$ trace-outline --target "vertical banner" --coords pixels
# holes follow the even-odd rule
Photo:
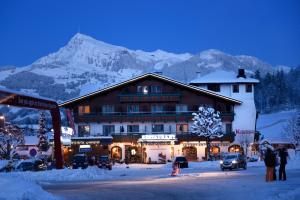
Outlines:
[[[66,113],[68,122],[70,127],[73,129],[74,135],[76,135],[76,131],[74,121],[72,115],[72,113],[70,109],[66,109]]]

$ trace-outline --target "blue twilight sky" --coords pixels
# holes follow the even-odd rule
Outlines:
[[[21,66],[29,64],[39,58],[57,50],[66,44],[71,37],[80,29],[81,33],[86,34],[108,43],[119,45],[132,49],[140,49],[148,51],[159,49],[177,53],[189,52],[196,53],[206,49],[214,48],[234,55],[243,54],[255,56],[274,65],[282,64],[292,66],[300,65],[300,0],[194,0],[82,0],[71,0],[67,1],[59,0],[30,0],[26,1],[0,0],[0,65],[12,65]]]

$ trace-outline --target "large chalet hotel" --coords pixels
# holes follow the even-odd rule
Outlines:
[[[210,151],[217,159],[221,152],[233,152],[244,151],[243,144],[243,138],[247,137],[253,143],[255,135],[256,111],[254,103],[254,84],[259,82],[255,79],[246,77],[244,70],[240,68],[239,73],[220,71],[199,77],[188,84],[176,81],[160,74],[154,73],[145,74],[120,83],[62,103],[60,106],[69,110],[74,120],[75,135],[71,140],[71,146],[65,146],[65,150],[68,154],[85,153],[89,156],[109,155],[113,160],[122,162],[153,163],[164,163],[176,156],[183,155],[190,160],[198,161],[206,159],[207,152],[205,139],[192,133],[193,113],[198,111],[199,106],[211,106],[221,113],[223,137],[214,139]]]

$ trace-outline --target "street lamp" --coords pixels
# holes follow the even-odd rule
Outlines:
[[[4,128],[5,122],[5,116],[4,115],[0,115],[0,128]]]

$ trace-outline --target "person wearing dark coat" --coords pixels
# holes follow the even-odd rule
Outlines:
[[[281,148],[283,149],[280,149],[279,154],[280,160],[279,175],[279,180],[281,180],[285,181],[286,179],[286,174],[285,167],[287,163],[288,153],[286,149],[285,148]]]
[[[269,148],[267,148],[267,150],[265,154],[265,158],[264,160],[266,167],[266,180],[267,182],[275,180],[274,179],[274,170],[276,162],[276,157],[272,150]]]

